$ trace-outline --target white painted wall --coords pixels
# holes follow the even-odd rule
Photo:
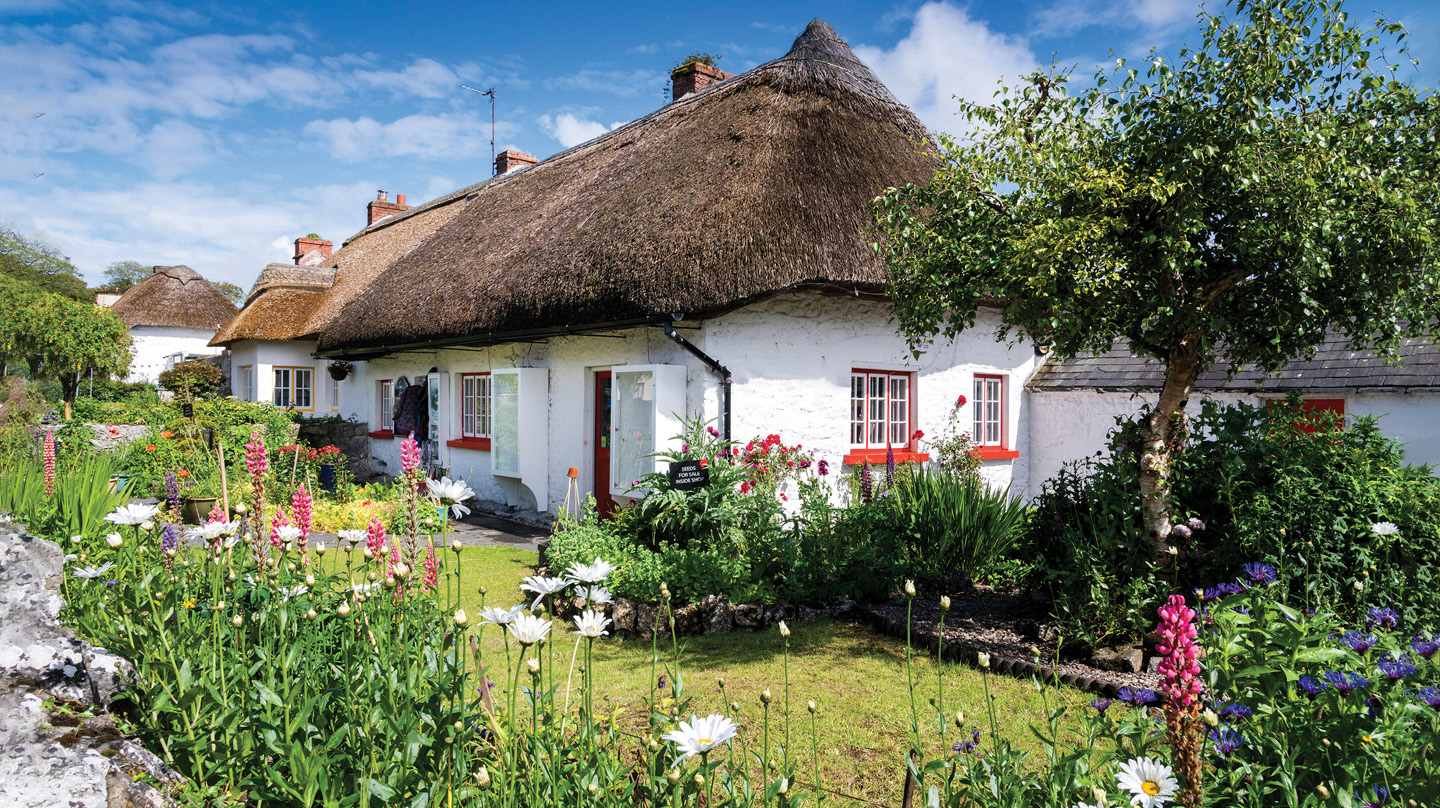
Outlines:
[[[1117,417],[1132,417],[1157,397],[1153,393],[1099,392],[1092,390],[1027,391],[1030,456],[1028,489],[1032,497],[1040,493],[1046,480],[1057,474],[1064,464],[1103,452]],[[1408,462],[1440,466],[1440,393],[1356,393],[1316,391],[1307,398],[1345,398],[1347,419],[1356,416],[1376,416],[1382,433],[1403,443]],[[1196,414],[1205,399],[1230,404],[1240,401],[1255,404],[1271,396],[1237,393],[1196,393],[1188,403],[1187,412]]]
[[[984,474],[994,483],[1024,494],[1028,461],[1023,385],[1038,363],[1031,347],[997,345],[992,335],[997,315],[983,311],[977,328],[952,343],[931,346],[916,360],[889,322],[885,304],[853,299],[796,294],[777,297],[705,322],[681,323],[680,334],[734,372],[732,437],[741,441],[776,432],[789,444],[799,443],[828,460],[835,476],[848,449],[850,371],[856,367],[916,371],[917,427],[931,436],[939,435],[959,394],[971,397],[975,372],[998,373],[1008,376],[1006,425],[1019,459],[987,462]],[[458,374],[514,367],[546,368],[548,436],[549,472],[545,495],[553,510],[566,498],[568,467],[578,468],[580,495],[593,490],[594,372],[622,365],[681,364],[687,371],[686,397],[688,412],[719,420],[720,410],[719,377],[653,326],[608,336],[558,337],[539,343],[505,345],[473,350],[441,350],[404,354],[358,363],[355,375],[342,385],[340,414],[355,414],[378,430],[377,381],[405,376],[413,381],[433,368],[446,374],[441,443],[459,435]],[[532,509],[538,497],[513,481],[492,475],[489,452],[443,445],[439,462],[471,485],[481,497]],[[371,440],[376,468],[386,474],[399,473],[399,438]],[[246,364],[237,351],[234,367]]]
[[[328,370],[328,360],[319,360],[312,355],[317,344],[313,341],[244,340],[231,344],[231,391],[237,398],[242,396],[241,381],[242,368],[253,368],[255,383],[254,401],[273,402],[274,372],[275,367],[308,368],[313,371],[312,395],[313,407],[301,411],[313,415],[348,415],[336,408],[335,393],[344,401],[346,387],[355,384],[355,375],[338,383],[339,390],[333,390]],[[354,417],[365,417],[364,411],[347,413]]]
[[[166,358],[176,354],[219,355],[224,349],[208,347],[208,342],[215,335],[213,330],[158,326],[137,326],[130,329],[133,345],[133,354],[126,381],[133,383],[137,382],[158,383],[159,374],[166,369]]]

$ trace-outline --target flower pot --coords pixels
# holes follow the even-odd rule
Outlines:
[[[341,381],[347,378],[350,372],[348,368],[344,368],[332,366],[328,368],[329,376],[337,381]]]
[[[203,524],[218,500],[218,497],[203,497],[201,498],[185,498],[182,503],[182,519],[185,524],[196,525]]]
[[[120,474],[111,477],[108,483],[108,489],[110,493],[115,494],[126,491],[129,487],[131,479],[130,475]]]
[[[319,468],[318,474],[320,487],[324,491],[328,493],[334,493],[336,488],[336,470],[334,464],[322,464]]]

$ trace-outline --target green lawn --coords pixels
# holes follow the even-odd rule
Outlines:
[[[817,729],[821,775],[829,789],[899,806],[902,786],[901,753],[909,733],[911,704],[905,681],[905,645],[860,625],[824,620],[792,625],[790,669],[791,704],[797,720],[791,740],[802,760],[799,779],[809,782],[811,768],[808,699],[819,707]],[[741,704],[742,735],[758,746],[761,727],[760,692],[768,687],[776,698],[771,710],[771,739],[784,738],[784,692],[783,642],[776,628],[758,632],[735,632],[720,636],[683,638],[680,643],[681,673],[693,712],[703,715],[725,709],[716,681],[724,677],[728,699]],[[596,697],[624,710],[620,722],[632,730],[642,727],[651,680],[652,643],[628,638],[608,638],[595,644]],[[473,618],[481,606],[480,586],[487,588],[486,604],[505,607],[530,600],[518,588],[523,577],[534,573],[535,553],[507,548],[469,547],[461,552],[462,605]],[[1004,676],[990,676],[999,733],[1024,747],[1039,749],[1027,726],[1045,721],[1045,702],[1031,683]],[[967,713],[966,738],[971,728],[988,729],[981,674],[966,665],[944,664],[944,706],[951,716],[957,708]],[[937,670],[933,655],[917,654],[912,663],[918,685],[915,698],[930,753],[943,749],[928,701],[937,694]],[[488,664],[503,669],[505,656],[498,631],[492,625],[483,632],[482,654]],[[577,638],[556,625],[555,668],[568,669]],[[1070,688],[1049,690],[1049,705],[1082,703],[1090,697]],[[661,645],[661,670],[671,651],[668,640]],[[944,747],[960,739],[951,723]],[[503,687],[505,676],[490,676]]]

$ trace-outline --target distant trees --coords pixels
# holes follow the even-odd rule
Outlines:
[[[49,243],[40,235],[23,233],[9,223],[0,222],[0,281],[8,286],[16,282],[75,300],[87,300],[92,296],[84,280],[69,259],[56,246]]]
[[[116,293],[122,293],[151,276],[153,272],[153,266],[148,266],[132,260],[124,260],[111,263],[106,269],[103,274],[105,281],[103,288]]]
[[[239,305],[244,295],[244,290],[239,286],[232,283],[221,281],[212,281],[211,285],[219,291],[228,299],[233,303]]]

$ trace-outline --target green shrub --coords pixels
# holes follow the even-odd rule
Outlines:
[[[918,468],[913,473],[896,476],[888,495],[879,500],[890,526],[904,543],[910,566],[915,571],[945,576],[960,575],[973,579],[1003,556],[1019,539],[1026,527],[1027,509],[1021,501],[1010,497],[1008,491],[994,491],[975,476]]]
[[[162,388],[174,393],[177,399],[188,399],[194,401],[206,399],[216,394],[224,382],[223,372],[216,365],[205,362],[181,362],[159,374],[159,383]]]

